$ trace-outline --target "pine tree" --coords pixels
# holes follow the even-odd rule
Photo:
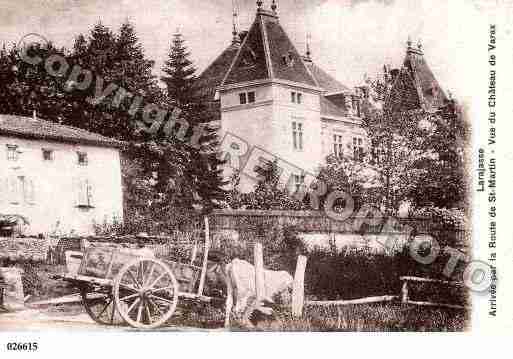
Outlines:
[[[182,207],[200,207],[206,212],[220,205],[226,198],[227,193],[223,187],[228,183],[223,180],[222,169],[224,162],[219,160],[219,143],[216,127],[213,123],[214,117],[206,105],[206,101],[199,96],[196,85],[195,68],[191,60],[182,35],[178,33],[174,35],[168,58],[162,70],[166,75],[161,78],[167,89],[167,101],[169,108],[177,107],[182,111],[181,116],[191,127],[185,141],[180,143],[174,139],[175,148],[180,148],[183,157],[181,161],[187,161],[188,165],[183,169],[180,188],[171,196],[174,202],[179,202]],[[202,127],[202,135],[199,139],[197,147],[187,145],[193,133],[193,128]],[[165,168],[169,166],[161,164]]]
[[[193,65],[192,61],[189,59],[190,55],[185,45],[185,41],[180,33],[177,32],[174,36],[168,57],[168,60],[166,61],[162,70],[166,75],[162,77],[162,81],[165,83],[167,90],[167,94],[172,103],[183,110],[187,110],[187,106],[190,106],[195,95],[195,91],[194,86],[196,69]]]

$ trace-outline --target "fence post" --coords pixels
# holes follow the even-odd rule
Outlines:
[[[293,285],[292,298],[292,312],[293,316],[297,317],[301,317],[302,315],[304,303],[304,279],[307,260],[307,256],[299,255],[298,258],[295,273]]]
[[[210,242],[209,223],[209,219],[207,215],[204,216],[205,238],[204,254],[203,261],[200,281],[198,289],[198,295],[201,296],[203,295],[203,291],[207,269],[208,259],[208,254],[210,247]]]
[[[254,244],[254,258],[255,274],[255,278],[256,300],[257,306],[260,306],[265,296],[265,281],[264,277],[263,254],[263,248],[262,244],[258,242]]]

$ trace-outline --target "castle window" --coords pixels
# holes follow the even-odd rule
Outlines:
[[[256,95],[255,91],[251,91],[249,92],[239,93],[239,100],[241,105],[242,105],[250,103],[255,103],[256,99]]]
[[[304,184],[305,179],[305,175],[301,174],[303,175],[294,175],[294,180],[295,192],[299,192],[301,188]]]
[[[386,152],[382,145],[372,146],[372,158],[373,164],[378,165],[378,166],[384,164],[386,161]]]
[[[301,104],[302,102],[302,94],[297,92],[291,92],[291,102],[294,103]]]
[[[292,130],[293,144],[293,148],[296,150],[303,150],[303,124],[299,122],[292,122]]]
[[[8,143],[7,148],[7,160],[12,161],[16,161],[19,159],[19,155],[18,146],[16,145],[9,145]]]
[[[247,97],[246,93],[240,93],[239,96],[240,104],[246,104],[247,102]]]
[[[353,157],[355,161],[363,162],[364,155],[363,140],[362,138],[358,137],[354,137],[353,140]]]
[[[343,139],[341,135],[334,135],[333,138],[333,147],[335,156],[342,158],[344,153],[343,146]]]
[[[248,92],[247,95],[248,99],[248,103],[255,103],[255,93],[253,90],[252,92]]]

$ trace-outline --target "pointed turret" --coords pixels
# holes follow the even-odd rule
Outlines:
[[[392,112],[399,112],[417,109],[423,109],[429,112],[434,112],[446,104],[448,100],[445,94],[427,63],[425,59],[422,45],[420,40],[416,48],[414,47],[410,37],[407,42],[406,56],[401,69],[394,82],[389,100],[389,106]]]
[[[262,9],[261,2],[257,2],[258,7],[255,19],[247,34],[242,41],[241,48],[224,79],[222,85],[225,86],[243,82],[269,79],[276,80],[283,80],[314,87],[317,85],[304,63],[303,59],[280,24],[276,11],[277,7],[276,2],[272,2],[272,11]]]

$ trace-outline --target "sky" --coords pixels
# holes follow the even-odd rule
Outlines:
[[[479,1],[460,0],[278,0],[278,12],[281,22],[301,54],[305,51],[307,34],[311,33],[311,48],[314,61],[344,84],[351,87],[361,84],[365,73],[372,77],[386,64],[399,68],[404,57],[408,35],[416,43],[421,40],[427,60],[443,88],[462,98],[471,96],[472,79],[469,75],[473,66],[486,62],[486,27],[482,14],[485,10]],[[186,40],[194,62],[199,71],[203,69],[231,42],[232,14],[233,2],[238,10],[239,30],[247,29],[254,19],[256,7],[254,0],[66,0],[0,0],[0,42],[16,42],[26,34],[36,32],[60,46],[70,47],[75,36],[80,33],[87,33],[98,20],[115,30],[127,19],[133,23],[148,57],[156,61],[156,71],[157,75],[168,52],[173,33],[179,29]],[[269,8],[271,0],[265,0],[264,7]],[[480,47],[485,49],[482,53],[476,54]]]

